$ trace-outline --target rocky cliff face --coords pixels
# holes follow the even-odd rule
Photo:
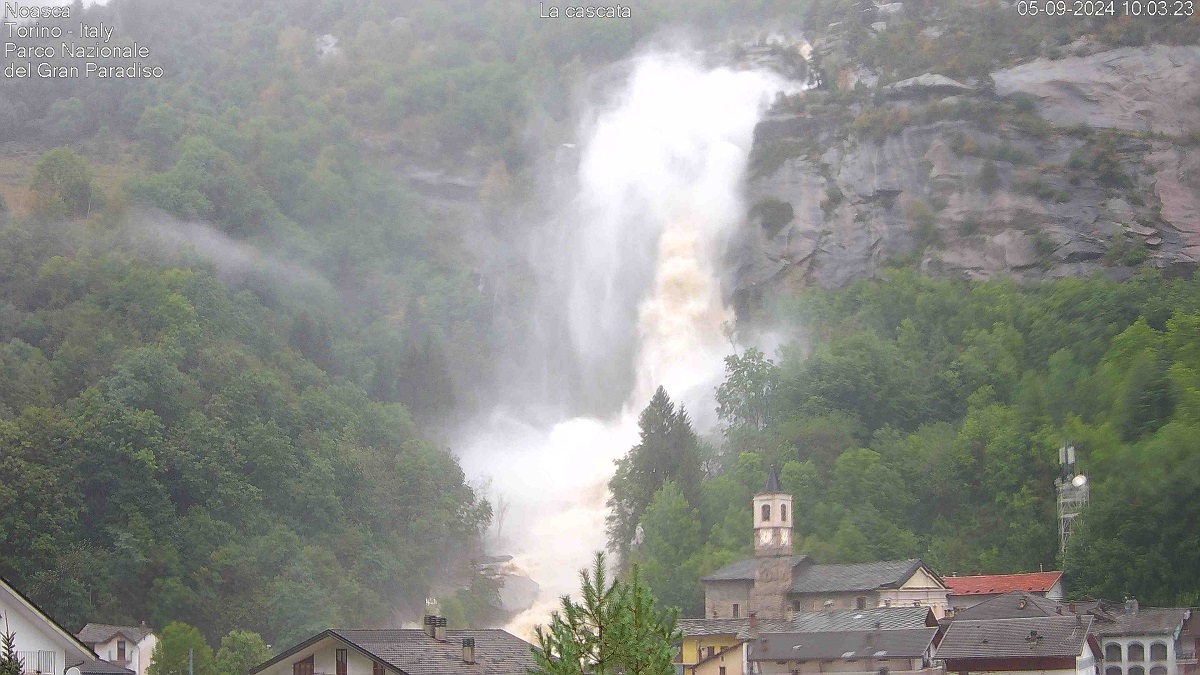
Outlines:
[[[1100,51],[1081,43],[1073,55],[1052,61],[1041,59],[991,74],[990,81],[964,83],[930,75],[882,87],[839,93],[811,92],[778,105],[757,130],[749,188],[749,225],[734,246],[737,291],[749,301],[768,290],[801,285],[841,286],[895,264],[916,263],[932,274],[979,278],[1007,275],[1026,280],[1095,273],[1128,274],[1133,266],[1148,264],[1171,270],[1189,270],[1200,257],[1200,48],[1158,46]]]

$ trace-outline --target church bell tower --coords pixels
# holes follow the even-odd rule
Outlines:
[[[756,568],[754,584],[751,594],[751,610],[756,612],[759,619],[786,619],[789,612],[787,596],[792,583],[792,501],[792,496],[780,489],[777,472],[773,464],[769,471],[765,490],[753,496]]]

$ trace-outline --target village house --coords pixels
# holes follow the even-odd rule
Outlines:
[[[1192,610],[1185,608],[1141,608],[1134,598],[1122,604],[1093,601],[1058,601],[1023,591],[1012,591],[954,613],[955,620],[972,620],[1083,615],[1095,619],[1092,631],[1101,646],[1100,661],[1104,675],[1192,675],[1200,671],[1197,665],[1196,650],[1199,631],[1192,620]]]
[[[874,675],[885,672],[895,675],[918,673],[936,675],[942,672],[933,662],[933,641],[938,628],[909,628],[911,629],[814,632],[803,633],[795,632],[764,634],[747,644],[747,659],[754,673],[766,675],[817,675],[823,673]]]
[[[753,512],[755,557],[734,562],[703,578],[706,618],[740,618],[754,611],[760,620],[785,619],[798,612],[838,609],[865,609],[879,607],[917,606],[930,608],[938,618],[944,616],[949,606],[948,589],[940,578],[918,559],[843,565],[818,565],[805,555],[793,555],[791,537],[793,525],[792,496],[780,490],[776,470],[772,465],[764,491],[753,496]]]
[[[950,621],[937,647],[936,657],[944,663],[946,672],[972,675],[1098,675],[1100,646],[1091,630],[1094,617],[1078,615],[1054,616],[975,620],[956,619]]]
[[[11,633],[14,638],[18,658],[22,663],[22,675],[133,675],[131,670],[99,660],[93,651],[17,590],[4,579],[0,577],[0,632]]]
[[[952,576],[941,578],[949,590],[949,600],[951,611],[956,612],[1013,591],[1020,591],[1057,601],[1064,597],[1061,571],[1017,574],[994,575]]]
[[[1099,626],[1096,631],[1103,651],[1103,675],[1190,675],[1197,670],[1196,646],[1197,636],[1191,623],[1192,610],[1184,608],[1139,608],[1136,600],[1130,600],[1121,612],[1111,614],[1111,620]]]
[[[131,627],[94,623],[88,623],[77,635],[78,639],[87,645],[99,656],[108,663],[127,668],[137,675],[145,675],[157,640],[154,631],[143,622],[139,626]]]
[[[530,644],[500,629],[466,630],[447,630],[445,617],[426,616],[424,629],[373,630],[327,630],[283,652],[251,670],[251,675],[526,675],[527,669],[535,666]]]
[[[679,627],[684,636],[676,662],[682,668],[684,675],[742,675],[753,671],[749,669],[747,644],[761,636],[788,633],[833,633],[902,630],[937,628],[938,623],[929,607],[893,607],[861,610],[838,610],[798,613],[789,620],[758,620],[756,615],[737,619],[679,619]]]

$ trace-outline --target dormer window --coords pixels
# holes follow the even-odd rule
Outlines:
[[[126,641],[122,640],[117,640],[117,660],[122,662],[126,660]]]
[[[764,522],[768,522],[771,517],[771,508],[769,504],[763,504],[761,508],[761,520]]]

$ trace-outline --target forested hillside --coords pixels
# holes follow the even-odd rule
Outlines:
[[[260,3],[112,0],[77,11],[72,20],[116,26],[116,44],[144,44],[167,74],[162,80],[0,79],[0,573],[71,629],[88,621],[196,624],[212,644],[232,629],[252,629],[279,646],[333,625],[375,627],[418,618],[433,594],[454,626],[496,619],[496,587],[471,566],[492,509],[437,438],[490,375],[493,320],[458,219],[429,209],[398,174],[397,164],[490,174],[492,193],[519,197],[532,154],[570,134],[569,88],[588,69],[618,59],[652,31],[677,17],[710,25],[753,18],[768,2],[732,10],[720,2],[646,2],[635,21],[542,23],[524,2],[273,1]],[[527,125],[549,119],[546,138],[529,139]]]
[[[752,349],[727,360],[727,378],[717,393],[725,437],[715,448],[700,443],[662,391],[642,415],[643,442],[629,453],[613,483],[615,513],[639,517],[645,536],[630,558],[641,562],[653,591],[693,616],[703,606],[698,577],[752,551],[750,496],[761,489],[768,464],[780,466],[781,487],[794,495],[797,550],[824,562],[853,562],[920,557],[942,574],[998,573],[1060,569],[1054,483],[1058,475],[1057,450],[1064,441],[1073,444],[1093,485],[1092,504],[1066,555],[1067,585],[1073,597],[1117,598],[1133,594],[1147,604],[1189,606],[1200,601],[1197,525],[1200,520],[1200,475],[1194,438],[1200,431],[1200,285],[1195,281],[1168,281],[1151,272],[1128,282],[1070,279],[1024,287],[1008,282],[934,281],[904,270],[839,291],[813,291],[792,299],[785,313],[797,336],[784,344],[777,359]],[[632,539],[617,517],[609,529],[619,549]]]
[[[1194,44],[1197,23],[1147,29],[1124,22],[1041,23],[1036,31],[956,9],[950,30],[929,38],[936,3],[909,0],[916,18],[878,35],[850,2],[646,0],[630,21],[543,21],[521,0],[271,0],[255,3],[112,0],[85,10],[84,21],[114,23],[118,42],[146,44],[168,75],[161,80],[0,80],[0,573],[72,630],[87,621],[195,624],[211,643],[235,629],[253,630],[278,647],[330,626],[379,627],[417,618],[432,593],[453,625],[496,621],[496,584],[473,569],[493,509],[440,440],[491,383],[501,322],[460,215],[433,208],[404,178],[403,167],[480,176],[473,216],[494,229],[510,222],[499,213],[536,200],[539,154],[575,138],[574,86],[664,29],[684,23],[714,44],[734,25],[751,34],[841,25],[835,57],[810,64],[826,88],[782,104],[831,119],[857,139],[882,140],[925,118],[891,117],[871,92],[831,89],[845,70],[866,65],[886,83],[929,71],[967,78],[1058,50],[1087,32],[1111,45]],[[1030,285],[927,279],[920,255],[890,258],[882,275],[836,291],[782,287],[758,298],[787,339],[780,355],[750,351],[728,361],[729,378],[716,394],[725,436],[709,443],[662,391],[643,415],[643,442],[617,467],[610,525],[614,547],[642,566],[659,598],[695,613],[701,574],[750,551],[750,499],[773,461],[796,500],[798,548],[824,562],[922,556],[939,572],[1005,572],[1058,566],[1052,483],[1058,445],[1073,442],[1095,486],[1093,506],[1067,557],[1072,593],[1117,598],[1130,591],[1149,603],[1200,603],[1200,490],[1193,442],[1200,423],[1200,288],[1192,281],[1135,268],[1148,256],[1132,243],[1112,256],[1133,278],[1066,279]],[[1045,130],[1026,100],[925,111],[952,116],[979,113],[987,124]],[[1106,136],[1075,130],[1089,144],[1072,169],[1089,186],[1122,161]],[[928,208],[902,207],[924,249],[939,246]],[[988,157],[1007,182],[1012,147],[963,147],[964,162]],[[822,148],[781,144],[774,154],[756,147],[754,171]],[[830,190],[809,201],[821,211],[848,213],[853,197]],[[1154,201],[1122,181],[1121,194],[1151,216]],[[1047,183],[1025,186],[1047,204],[1063,196]]]

